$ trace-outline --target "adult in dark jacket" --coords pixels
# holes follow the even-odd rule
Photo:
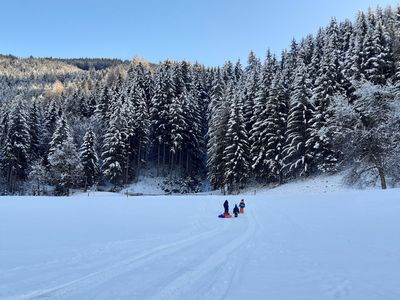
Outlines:
[[[239,209],[236,203],[235,206],[233,210],[233,213],[235,217],[238,217],[239,211]]]
[[[229,204],[227,200],[226,199],[223,205],[224,209],[224,213],[227,214],[229,213]]]

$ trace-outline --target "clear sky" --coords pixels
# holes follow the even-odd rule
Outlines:
[[[153,62],[168,59],[197,61],[210,65],[221,65],[226,59],[246,61],[248,52],[252,49],[263,58],[268,47],[277,54],[289,45],[293,37],[298,39],[309,33],[315,33],[319,27],[327,25],[331,17],[335,16],[339,21],[349,18],[353,20],[358,10],[365,10],[370,6],[396,5],[399,1],[381,0],[198,0],[112,0],[108,1],[98,0],[7,0],[1,2],[0,29],[0,53],[25,57],[32,55],[38,57],[104,57],[130,59],[137,54]]]

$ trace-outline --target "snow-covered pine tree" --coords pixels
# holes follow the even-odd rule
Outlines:
[[[355,35],[353,25],[348,19],[340,25],[341,37],[341,41],[340,45],[341,49],[341,55],[339,60],[341,73],[342,77],[342,81],[341,85],[345,94],[350,100],[350,101],[354,100],[354,94],[355,88],[353,78],[353,72],[352,68],[353,62],[353,54],[355,47]]]
[[[268,52],[265,64],[262,70],[262,76],[258,91],[256,93],[253,118],[251,121],[253,125],[249,134],[251,164],[252,171],[257,179],[265,180],[268,175],[268,170],[265,157],[266,151],[267,140],[265,135],[267,127],[266,120],[270,112],[267,106],[267,102],[270,95],[270,89],[273,76],[276,69],[277,68],[275,58]]]
[[[223,187],[224,173],[224,166],[223,153],[226,145],[224,140],[226,132],[226,129],[229,117],[229,110],[232,88],[226,88],[221,73],[218,68],[213,83],[210,100],[210,116],[208,122],[207,166],[208,170],[208,178],[213,188],[216,189]]]
[[[2,159],[1,163],[3,172],[6,179],[8,190],[12,193],[16,191],[17,185],[16,187],[17,182],[26,179],[28,165],[30,145],[30,137],[29,130],[25,108],[23,104],[21,96],[17,96],[11,105],[11,109],[9,118],[9,128],[2,150]]]
[[[127,94],[123,89],[119,89],[118,95],[113,96],[113,103],[110,105],[108,114],[110,115],[109,121],[105,135],[102,150],[103,151],[101,156],[103,161],[102,170],[104,177],[112,183],[115,188],[127,182],[130,178],[134,162],[130,160],[132,153],[130,138],[132,137],[133,129],[131,126],[133,122],[133,111],[131,99],[127,98]]]
[[[88,114],[88,118],[94,116],[97,106],[97,100],[99,97],[101,82],[97,80],[92,83],[93,87],[89,90],[89,93],[86,98],[87,102]]]
[[[153,83],[154,85],[152,73],[151,74],[149,65],[146,65],[139,61],[138,63],[135,63],[133,69],[134,69],[135,77],[134,75],[136,86],[137,84],[142,91],[143,91],[144,95],[144,102],[145,100],[147,106],[150,108],[152,96],[153,94]]]
[[[183,106],[185,121],[188,126],[186,129],[187,140],[185,144],[186,160],[182,162],[187,175],[204,175],[204,165],[205,157],[204,133],[203,131],[205,126],[202,123],[206,121],[206,116],[201,116],[205,109],[200,106],[200,101],[204,100],[204,98],[197,98],[203,95],[198,95],[198,91],[195,87],[191,92],[183,94]]]
[[[283,73],[287,76],[290,76],[287,78],[285,78],[285,82],[288,81],[292,84],[293,84],[295,77],[295,72],[297,68],[298,56],[298,52],[299,48],[298,44],[295,39],[293,39],[290,46],[290,51],[285,54],[284,57],[285,68],[287,72],[287,74]]]
[[[34,160],[45,154],[44,153],[44,148],[42,144],[42,140],[43,130],[41,114],[39,106],[36,99],[32,99],[32,103],[30,109],[28,119],[28,124],[30,136],[30,145],[29,152],[30,158]]]
[[[285,142],[286,121],[288,101],[283,84],[283,80],[281,72],[277,72],[274,77],[271,84],[270,93],[267,102],[266,109],[268,112],[265,122],[265,131],[264,136],[266,141],[265,148],[265,162],[268,172],[264,177],[268,181],[277,181],[282,185],[284,177],[282,170],[282,153]]]
[[[391,30],[392,52],[392,56],[394,63],[394,71],[393,82],[399,85],[400,79],[400,6],[397,6],[393,14],[393,18]]]
[[[369,27],[364,43],[364,50],[365,60],[362,66],[366,79],[376,84],[380,84],[382,85],[386,83],[386,80],[392,76],[394,71],[394,64],[391,58],[390,43],[390,39],[389,35],[384,28],[381,22],[377,21],[375,27]]]
[[[0,147],[3,147],[8,134],[9,126],[9,114],[10,112],[9,107],[7,103],[5,103],[1,106],[0,107]]]
[[[99,163],[97,154],[95,148],[96,137],[91,127],[86,133],[82,144],[80,150],[80,160],[82,167],[83,174],[85,182],[85,188],[89,187],[96,183],[98,179],[99,173]]]
[[[169,121],[171,130],[170,135],[171,133],[170,164],[170,170],[172,169],[176,159],[180,160],[179,156],[182,156],[182,152],[184,145],[188,143],[188,138],[187,134],[188,124],[185,122],[187,121],[184,115],[184,106],[187,101],[188,94],[185,87],[183,87],[183,90],[179,96],[173,98],[172,102],[169,108]]]
[[[147,66],[140,61],[134,60],[131,64],[125,84],[127,91],[127,98],[130,102],[130,118],[128,126],[131,126],[129,142],[131,157],[130,161],[133,165],[136,173],[133,177],[138,177],[142,164],[146,161],[150,140],[150,128],[151,124],[149,107],[152,93],[152,78]]]
[[[49,155],[50,155],[56,150],[61,148],[64,142],[65,142],[72,139],[70,131],[69,126],[64,116],[61,116],[58,120],[51,140],[49,144]]]
[[[256,96],[259,89],[261,69],[261,63],[259,59],[255,55],[253,52],[250,52],[248,60],[248,65],[245,70],[245,77],[243,89],[243,112],[244,122],[246,127],[246,131],[249,133],[253,126],[255,120],[254,117],[254,108]]]
[[[309,76],[312,87],[314,87],[320,71],[322,56],[323,58],[323,53],[325,38],[325,30],[321,28],[318,31],[318,32],[314,41],[313,53],[312,54],[311,61],[308,67]]]
[[[313,149],[313,155],[314,161],[318,168],[323,172],[333,172],[336,168],[337,160],[335,153],[332,149],[331,133],[329,132],[327,124],[332,116],[328,108],[334,96],[343,93],[341,85],[342,81],[342,77],[339,60],[340,56],[339,32],[335,19],[332,19],[331,23],[327,31],[320,68],[312,94],[312,98],[313,112],[312,117],[308,121],[306,148]]]
[[[100,90],[98,95],[97,104],[95,112],[97,118],[104,124],[105,124],[109,121],[108,117],[109,117],[107,112],[108,112],[109,107],[111,98],[109,88],[104,82],[99,88]]]
[[[234,74],[235,82],[239,83],[240,82],[242,81],[244,74],[240,60],[240,58],[236,63],[234,69]]]
[[[290,97],[285,144],[283,151],[283,170],[286,178],[294,178],[300,176],[306,176],[310,174],[312,170],[312,165],[314,157],[314,150],[306,148],[308,121],[312,112],[310,109],[310,91],[306,67],[300,58],[297,63],[297,66],[295,74],[295,80],[293,84],[293,90]]]
[[[136,158],[136,168],[137,172],[136,177],[137,177],[142,165],[146,160],[150,138],[150,126],[151,122],[149,113],[148,102],[146,98],[146,93],[141,87],[139,83],[135,81],[133,86],[132,93],[132,100],[134,109],[133,111],[132,130],[133,134],[132,139],[132,149],[135,154]]]
[[[233,90],[233,99],[231,99],[231,105],[225,138],[224,140],[225,146],[223,153],[224,167],[224,183],[225,187],[229,193],[239,190],[249,177],[251,168],[250,165],[248,137],[243,120],[243,110],[239,92],[234,90],[232,86],[227,88]]]
[[[364,49],[364,44],[368,29],[368,25],[365,14],[363,12],[359,12],[357,18],[355,25],[354,32],[354,46],[351,50],[352,52],[352,61],[351,68],[352,80],[359,81],[364,78],[363,66],[366,60]]]
[[[55,101],[54,99],[49,102],[47,107],[44,113],[44,145],[46,145],[46,149],[44,150],[48,151],[48,146],[51,140],[56,127],[60,115],[59,114],[60,109],[58,104],[56,100]]]
[[[192,151],[194,157],[192,160],[193,169],[197,169],[199,174],[201,173],[203,177],[205,173],[206,157],[206,139],[208,128],[208,121],[209,113],[208,109],[210,101],[210,95],[211,87],[208,86],[207,77],[209,73],[201,64],[195,64],[192,69],[191,78],[192,91],[189,98],[191,99],[190,103],[193,102],[192,111],[194,115],[198,118],[197,122],[199,126],[198,131],[193,131],[193,136],[197,136],[198,147]],[[192,142],[192,148],[194,145]]]
[[[69,195],[69,189],[80,184],[82,179],[82,166],[81,166],[78,152],[72,138],[68,124],[64,116],[61,116],[57,123],[57,126],[54,132],[50,145],[48,160],[49,175],[48,176],[50,183],[56,185],[55,194],[58,195]]]
[[[308,69],[308,73],[310,73],[310,64],[311,66],[314,51],[315,43],[313,36],[310,34],[303,39],[302,40],[299,47],[302,48],[303,54],[303,59],[304,63]],[[311,78],[311,74],[309,74],[310,80]]]
[[[225,83],[226,84],[228,84],[230,82],[235,81],[235,76],[234,67],[231,61],[229,61],[229,60],[225,62],[223,67],[221,71],[222,71],[222,76]]]
[[[161,163],[164,167],[167,164],[169,155],[168,155],[171,144],[171,138],[170,117],[169,115],[171,103],[176,96],[175,88],[172,76],[172,62],[166,61],[159,66],[155,81],[154,91],[151,103],[151,116],[154,140],[154,145],[157,150],[157,170],[159,175]]]
[[[201,133],[203,129],[201,122],[199,102],[196,96],[205,97],[201,93],[201,81],[196,88],[192,81],[193,74],[189,64],[185,62],[174,65],[173,74],[175,89],[175,96],[170,107],[170,117],[171,139],[172,140],[171,149],[170,166],[177,165],[187,174],[191,173],[192,165],[196,165],[199,167],[201,148]],[[197,87],[200,89],[200,93],[198,93]],[[197,72],[196,76],[200,76]],[[202,78],[196,77],[200,80]]]

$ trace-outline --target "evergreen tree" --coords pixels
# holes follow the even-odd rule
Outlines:
[[[42,137],[43,129],[41,123],[41,118],[39,108],[36,99],[33,99],[28,118],[28,123],[30,138],[30,146],[29,151],[30,157],[34,159],[40,157],[38,156],[44,155],[44,151],[42,143]]]
[[[225,144],[226,146],[223,152],[224,162],[224,183],[229,193],[234,191],[240,189],[249,176],[250,167],[249,158],[249,153],[248,136],[243,121],[243,114],[239,96],[236,90],[233,96],[227,127],[225,139]]]
[[[343,93],[342,86],[342,75],[340,69],[340,49],[338,28],[335,19],[333,19],[328,29],[324,49],[324,54],[322,58],[318,76],[315,82],[315,86],[312,92],[312,116],[308,122],[306,148],[313,149],[314,163],[324,172],[328,171],[330,172],[335,170],[337,160],[332,149],[331,137],[327,125],[330,121],[331,115],[328,108],[336,95]]]
[[[278,181],[279,183],[283,183],[282,162],[283,157],[282,155],[283,147],[285,143],[285,138],[287,111],[287,102],[285,90],[283,84],[283,79],[281,73],[277,72],[271,84],[271,88],[267,103],[266,109],[268,112],[265,122],[265,132],[263,135],[266,142],[264,146],[265,148],[264,153],[265,165],[268,173],[263,176],[269,181]]]
[[[54,184],[56,188],[54,193],[57,195],[68,195],[70,188],[79,186],[82,179],[82,168],[77,150],[73,141],[69,138],[58,148],[53,151],[48,157],[49,165],[49,173],[50,183]]]
[[[9,116],[10,110],[7,104],[3,104],[5,105],[0,106],[0,147],[1,147],[5,144],[5,140],[7,139],[9,128]]]
[[[50,155],[56,151],[57,149],[61,149],[63,144],[67,141],[72,139],[69,126],[64,116],[63,116],[57,121],[57,125],[55,129],[51,140],[49,144],[50,148],[49,149],[49,155]]]
[[[109,120],[108,115],[109,108],[111,95],[110,94],[109,88],[106,84],[102,84],[104,85],[100,87],[100,89],[98,101],[95,112],[97,117],[100,119],[103,124],[107,124]]]
[[[99,172],[99,167],[97,154],[95,148],[95,136],[93,130],[89,129],[86,133],[80,150],[80,160],[83,170],[83,175],[85,179],[85,187],[91,186],[96,183],[98,178]]]
[[[60,195],[69,195],[69,189],[77,185],[81,182],[82,170],[78,153],[74,144],[68,124],[64,116],[62,116],[57,123],[57,125],[50,143],[50,148],[48,158],[49,178],[50,182],[56,186],[55,194]]]
[[[254,116],[254,106],[256,101],[257,93],[259,90],[261,68],[261,64],[258,58],[251,52],[248,59],[248,66],[246,69],[246,73],[245,80],[243,88],[243,110],[244,120],[247,132],[249,132],[253,127],[255,119]]]
[[[186,123],[186,119],[184,115],[184,106],[188,96],[185,87],[184,90],[179,96],[174,98],[171,103],[169,111],[171,133],[171,149],[170,147],[171,157],[170,162],[171,168],[174,163],[177,156],[181,153],[185,143],[188,143],[188,139],[187,132],[188,124]]]
[[[266,120],[270,112],[267,106],[267,102],[270,95],[270,88],[274,72],[276,67],[274,59],[270,53],[268,53],[265,65],[262,71],[262,77],[259,89],[256,94],[254,109],[253,119],[251,120],[253,125],[250,131],[250,144],[251,142],[250,150],[252,161],[252,170],[258,179],[265,179],[268,173],[268,171],[265,157],[267,140],[265,135],[267,128]]]
[[[172,63],[168,61],[160,65],[155,82],[154,92],[151,105],[151,116],[155,146],[157,150],[157,167],[159,173],[161,163],[165,166],[168,160],[168,155],[171,144],[171,128],[170,117],[169,115],[171,103],[176,96],[175,88],[172,76]]]
[[[12,104],[10,113],[9,128],[2,150],[2,160],[1,165],[7,182],[8,190],[13,193],[16,189],[16,182],[26,179],[28,165],[30,145],[30,138],[29,129],[25,112],[25,108],[23,106],[21,98],[17,98]]]
[[[186,130],[187,140],[185,144],[186,150],[185,170],[188,175],[198,175],[202,176],[204,171],[205,152],[204,129],[203,121],[205,122],[206,117],[201,115],[205,109],[200,106],[199,101],[201,101],[205,98],[198,98],[198,89],[194,89],[189,93],[182,94],[183,100],[185,122],[189,125]]]
[[[127,130],[127,120],[125,120],[124,107],[120,100],[115,104],[115,108],[111,113],[107,131],[104,137],[103,151],[102,155],[103,163],[102,169],[104,177],[114,184],[114,187],[120,186],[126,179],[126,172],[128,153],[127,145],[128,145],[129,132]]]
[[[225,137],[229,115],[229,106],[232,95],[232,89],[231,85],[226,89],[222,76],[218,71],[214,80],[211,92],[210,113],[208,135],[207,156],[208,178],[214,189],[217,189],[223,187],[224,175],[225,165],[224,167],[223,153],[226,145],[225,142]]]
[[[145,162],[149,143],[150,143],[150,118],[148,104],[145,91],[141,88],[140,84],[136,83],[133,89],[132,99],[134,108],[133,115],[133,125],[132,145],[133,151],[136,155],[136,159],[137,171],[139,171],[143,162]]]
[[[45,109],[44,118],[44,144],[47,145],[50,143],[52,137],[57,124],[57,122],[59,118],[59,107],[56,101],[57,100],[51,100],[48,104],[46,111]],[[46,152],[48,150],[47,146],[46,148]]]
[[[366,36],[367,35],[368,27],[367,21],[364,12],[359,12],[355,26],[354,37],[354,46],[352,49],[352,61],[351,68],[352,80],[361,81],[364,77],[363,67],[366,60],[364,49]]]
[[[390,48],[389,35],[384,29],[383,25],[379,21],[374,28],[370,27],[367,33],[364,43],[364,50],[365,60],[363,66],[362,66],[365,74],[365,78],[375,84],[385,84],[387,79],[391,77],[393,73],[393,63],[390,56]]]
[[[312,112],[310,108],[310,92],[306,68],[302,60],[299,60],[295,75],[295,80],[293,86],[293,90],[290,99],[287,123],[286,138],[285,145],[283,149],[283,170],[287,178],[291,178],[299,176],[308,176],[312,171],[312,167],[314,155],[313,150],[306,147],[306,142],[308,138],[307,131],[308,125],[308,121]]]

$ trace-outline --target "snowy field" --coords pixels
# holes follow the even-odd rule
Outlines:
[[[161,196],[127,197],[123,195],[99,192],[94,195],[81,194],[67,198],[41,197],[0,197],[0,299],[237,299],[306,300],[343,299],[366,300],[400,299],[400,190],[371,190],[359,191],[342,189],[335,180],[321,179],[291,184],[274,189],[244,196],[247,201],[246,214],[236,219],[217,219],[226,197],[232,206],[242,197],[210,195],[190,196]]]

